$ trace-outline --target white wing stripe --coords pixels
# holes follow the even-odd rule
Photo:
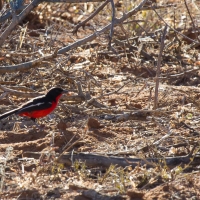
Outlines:
[[[23,110],[29,108],[39,106],[43,104],[44,104],[44,102],[42,103],[32,104],[32,105],[22,108],[17,112],[23,112]],[[47,102],[50,104],[51,104],[51,102]]]

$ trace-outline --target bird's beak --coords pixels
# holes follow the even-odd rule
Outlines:
[[[64,90],[63,89],[62,94],[68,94],[70,92],[68,90]]]

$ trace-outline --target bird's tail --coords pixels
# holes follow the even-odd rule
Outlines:
[[[5,113],[2,115],[0,115],[0,120],[6,118],[11,115],[17,113],[17,111],[20,109],[15,109],[10,111],[9,111]]]

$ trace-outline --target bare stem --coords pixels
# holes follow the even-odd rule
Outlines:
[[[164,48],[164,42],[167,31],[167,27],[168,27],[166,24],[163,32],[163,35],[161,39],[160,50],[158,57],[157,66],[156,79],[155,77],[156,81],[155,92],[154,105],[154,109],[157,109],[158,105],[158,95],[159,83],[160,69],[162,57],[162,53]]]

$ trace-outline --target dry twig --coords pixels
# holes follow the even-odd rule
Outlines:
[[[160,70],[162,57],[162,53],[164,48],[164,44],[165,38],[167,31],[167,25],[166,25],[163,31],[163,35],[161,39],[160,49],[157,63],[157,69],[155,81],[156,81],[155,90],[154,106],[154,109],[157,109],[158,105],[158,96],[159,82]]]

